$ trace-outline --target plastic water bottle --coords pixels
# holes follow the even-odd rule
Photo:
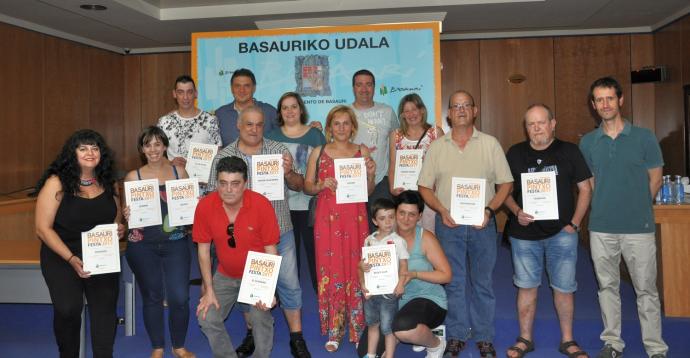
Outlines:
[[[661,198],[662,204],[670,204],[672,199],[671,194],[671,188],[670,175],[667,175],[663,177],[663,179],[661,189]]]
[[[682,182],[680,174],[675,176],[675,181],[674,185],[676,189],[675,191],[675,195],[674,200],[675,204],[680,204],[684,203],[685,199],[684,190],[684,186]]]

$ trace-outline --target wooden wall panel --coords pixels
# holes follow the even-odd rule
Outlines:
[[[446,123],[448,101],[451,94],[458,90],[463,89],[471,93],[477,104],[481,103],[481,96],[479,54],[479,41],[469,40],[464,41],[441,41],[441,61],[443,66],[441,74],[442,90],[442,113],[441,122]],[[481,114],[477,121],[476,125],[481,128]]]
[[[124,77],[123,56],[101,50],[91,48],[87,50],[90,65],[89,98],[89,113],[90,127],[102,134],[110,147],[115,153],[116,165],[119,170],[123,170],[123,159],[122,154],[124,150],[123,109]]]
[[[631,95],[627,97],[631,100],[632,110],[631,120],[635,125],[655,131],[655,83],[639,83],[637,84],[631,84]],[[631,70],[639,70],[646,66],[652,66],[656,65],[654,54],[654,36],[651,34],[637,34],[631,36]]]
[[[682,27],[681,43],[683,75],[682,73],[683,82],[682,80],[683,85],[690,85],[690,15],[686,15],[680,22]],[[690,168],[687,169],[690,170]]]
[[[141,163],[136,145],[137,138],[142,129],[141,110],[141,56],[125,56],[124,61],[124,139],[123,162],[125,171],[134,169],[141,165]]]
[[[141,56],[141,102],[142,100],[141,118],[142,126],[156,124],[159,117],[175,109],[176,105],[172,96],[172,92],[175,79],[180,75],[185,74],[190,74],[191,70],[190,53],[183,53],[145,55]]]
[[[668,81],[657,83],[655,92],[656,134],[661,146],[665,161],[664,174],[679,174],[685,171],[684,134],[685,129],[684,122],[684,105],[682,83],[682,68],[683,59],[681,53],[681,34],[682,26],[681,22],[676,22],[658,31],[655,35],[655,58],[657,63],[666,66],[670,77]]]
[[[0,77],[4,85],[0,99],[0,106],[3,110],[0,116],[0,152],[3,158],[3,164],[0,168],[0,193],[15,191],[35,184],[43,169],[43,155],[42,150],[43,142],[42,119],[43,63],[44,51],[42,41],[43,35],[0,23],[0,42],[4,50],[0,58]]]
[[[553,44],[552,38],[539,38],[537,39],[519,39],[485,40],[480,42],[481,89],[482,96],[480,110],[482,121],[482,131],[495,136],[506,150],[515,143],[525,140],[523,117],[526,107],[533,103],[543,103],[554,109],[554,77]],[[521,83],[512,83],[507,80],[515,74],[526,76],[526,80]]]
[[[630,79],[630,35],[616,35],[614,36],[594,36],[560,37],[554,39],[556,115],[558,119],[558,135],[562,139],[578,143],[581,136],[594,129],[598,124],[598,120],[592,109],[589,99],[589,88],[592,82],[598,78],[605,76],[613,76],[622,84],[625,101],[622,115],[627,116],[631,113],[629,96],[631,92]]]
[[[45,75],[43,80],[45,84],[43,93],[44,103],[44,125],[45,141],[44,146],[45,160],[44,167],[51,163],[58,154],[67,138],[77,129],[89,128],[89,67],[88,48],[78,44],[49,36],[45,36],[44,40],[45,52]]]

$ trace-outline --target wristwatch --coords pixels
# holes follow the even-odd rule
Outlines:
[[[580,231],[580,227],[572,222],[569,222],[569,224],[575,231],[579,233]]]
[[[488,211],[490,215],[489,216],[490,218],[495,216],[495,212],[491,207],[487,206],[485,207],[485,211]]]

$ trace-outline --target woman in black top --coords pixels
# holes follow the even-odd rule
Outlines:
[[[96,225],[118,223],[118,233],[122,239],[124,228],[120,223],[120,211],[115,184],[113,155],[101,135],[89,129],[76,131],[67,141],[58,156],[45,172],[35,188],[38,193],[36,212],[36,233],[42,241],[40,256],[42,272],[50,293],[54,308],[53,328],[61,357],[79,357],[81,318],[84,295],[88,301],[93,357],[112,357],[116,328],[116,308],[119,290],[119,274],[115,273],[92,276],[83,270],[81,243],[81,233],[90,230]]]

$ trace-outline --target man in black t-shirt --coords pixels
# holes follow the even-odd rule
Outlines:
[[[522,173],[555,171],[558,208],[558,220],[535,220],[533,216],[523,211],[522,185],[516,185],[505,203],[511,214],[506,230],[510,238],[514,269],[514,283],[518,288],[517,304],[520,328],[520,334],[515,345],[507,350],[508,357],[519,357],[535,348],[532,342],[532,329],[536,308],[537,292],[545,265],[554,295],[554,301],[560,324],[562,337],[559,352],[579,358],[588,357],[573,339],[572,325],[574,306],[573,294],[577,287],[575,277],[579,226],[590,202],[592,189],[588,180],[592,175],[579,149],[575,144],[559,140],[555,136],[556,121],[549,107],[542,104],[534,104],[527,108],[524,120],[529,140],[516,144],[508,150],[507,159],[513,176],[518,183]],[[573,190],[575,184],[580,192],[575,200]]]

